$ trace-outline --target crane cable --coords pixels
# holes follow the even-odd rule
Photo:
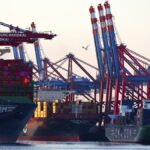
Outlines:
[[[119,44],[123,44],[122,43],[121,37],[117,29],[117,27],[115,21],[115,17],[113,15],[112,18],[113,23],[116,36]]]

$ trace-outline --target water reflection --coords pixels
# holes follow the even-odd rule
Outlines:
[[[150,145],[143,145],[130,143],[130,144],[119,143],[103,142],[55,142],[33,141],[26,141],[22,142],[18,141],[17,144],[1,145],[0,146],[0,150],[44,150],[42,149],[47,150],[129,150],[150,150]]]

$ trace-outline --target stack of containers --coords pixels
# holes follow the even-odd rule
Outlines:
[[[37,103],[37,107],[34,113],[34,117],[37,118],[46,118],[47,116],[47,108],[48,110],[47,106],[47,102],[45,101],[42,102],[38,101]]]
[[[56,113],[56,110],[57,106],[56,102],[53,102],[52,105],[52,113]]]
[[[83,113],[86,114],[90,114],[88,113],[93,114],[97,113],[97,105],[95,103],[89,102],[84,102],[83,105]]]
[[[47,116],[47,102],[45,100],[43,103],[43,117],[46,118]]]
[[[34,116],[35,118],[39,118],[41,115],[40,111],[41,113],[41,104],[38,100],[37,104],[36,111],[35,109]]]
[[[0,63],[1,68],[0,73],[0,96],[26,96],[32,99],[33,99],[33,93],[29,93],[32,92],[33,92],[30,88],[34,87],[30,81],[32,80],[32,70],[31,72],[32,66],[27,63],[26,65],[22,63],[22,60],[2,60],[1,58]]]

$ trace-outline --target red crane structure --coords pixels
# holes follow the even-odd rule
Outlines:
[[[100,92],[104,95],[101,98],[100,103],[101,108],[101,112],[104,112],[105,119],[110,114],[118,115],[119,111],[119,106],[121,102],[127,99],[131,99],[135,104],[135,108],[142,107],[142,100],[146,99],[150,99],[150,60],[141,55],[134,52],[130,50],[123,44],[118,44],[116,39],[116,35],[111,11],[110,5],[107,0],[104,4],[104,6],[101,4],[98,5],[99,18],[100,24],[98,27],[95,23],[97,19],[94,13],[95,13],[93,6],[91,6],[89,10],[91,15],[91,20],[93,32],[96,51],[96,55],[98,53],[97,51],[99,50],[99,53],[104,52],[104,56],[102,64],[103,66],[99,69],[99,73],[104,75],[105,79],[104,78],[103,86],[100,87],[100,91],[107,91],[105,97],[103,92]],[[99,43],[105,47],[101,49],[97,49]],[[103,73],[101,71],[102,67],[105,68]],[[99,39],[99,42],[95,42],[95,39]],[[97,28],[97,32],[95,35],[95,28]],[[103,11],[105,7],[105,12]],[[99,82],[101,83],[101,79]],[[94,16],[94,21],[93,19]]]
[[[97,82],[96,73],[98,70],[97,68],[79,59],[72,54],[70,53],[63,58],[54,63],[49,60],[48,58],[44,58],[43,61],[44,66],[43,70],[44,74],[44,80],[38,80],[37,79],[36,84],[41,86],[42,87],[47,87],[53,89],[59,89],[71,91],[75,91],[74,94],[69,95],[66,100],[67,101],[74,101],[76,95],[81,95],[86,99],[89,101],[96,101],[98,95],[97,90],[99,87],[99,83]],[[93,70],[94,73],[95,71],[95,75],[89,73],[89,70]],[[77,69],[80,73],[77,73],[76,70]]]
[[[22,43],[24,42],[29,43],[35,43],[33,44],[38,45],[36,44],[39,38],[40,40],[41,38],[49,40],[53,39],[56,35],[51,32],[47,33],[41,32],[41,33],[33,31],[35,30],[29,31],[31,30],[25,30],[21,28],[1,22],[0,21],[0,25],[4,26],[10,29],[10,32],[0,32],[0,45],[3,46],[8,45],[13,47],[14,57],[15,59],[19,59],[19,57],[17,47],[19,47],[20,57],[22,59],[25,61],[25,59],[23,47]],[[40,55],[36,55],[41,52],[40,51],[38,46],[35,46],[35,50],[37,61],[39,75],[42,69],[42,64],[41,66],[42,58],[41,60]],[[35,24],[36,23],[32,22],[31,26],[35,28]]]

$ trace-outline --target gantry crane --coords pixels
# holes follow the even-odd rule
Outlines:
[[[111,9],[110,10],[110,5],[107,0],[104,4],[105,12],[104,14],[104,11],[102,3],[98,5],[99,18],[100,23],[100,27],[95,24],[95,21],[97,24],[97,18],[96,18],[94,9],[91,5],[90,9],[91,17],[95,19],[91,19],[92,25],[92,29],[96,29],[96,31],[100,30],[101,28],[101,33],[98,38],[99,42],[95,42],[96,52],[97,55],[97,43],[101,43],[101,41],[104,48],[103,47],[104,55],[103,62],[101,68],[105,68],[103,73],[104,77],[104,85],[102,89],[99,90],[101,91],[106,90],[106,92],[105,101],[103,98],[101,101],[101,109],[103,108],[102,105],[104,102],[105,106],[105,116],[107,116],[113,112],[114,115],[117,115],[119,112],[119,104],[123,101],[128,98],[132,99],[136,104],[136,108],[141,107],[142,99],[150,99],[150,60],[128,49],[125,45],[117,43],[114,25],[112,18]],[[99,56],[98,60],[102,58],[100,57]],[[146,86],[147,90],[144,90]],[[94,42],[95,40],[95,35],[94,37]],[[144,66],[147,65],[147,67]],[[113,94],[114,98],[112,96]],[[138,60],[137,58],[138,55]],[[99,92],[102,93],[104,92]]]
[[[39,48],[38,39],[42,38],[50,40],[54,38],[57,35],[50,32],[51,33],[44,33],[35,32],[35,25],[36,24],[32,23],[32,31],[28,30],[25,30],[21,28],[1,22],[0,21],[0,25],[7,27],[10,29],[10,32],[0,32],[0,46],[9,45],[13,47],[14,58],[17,59],[19,58],[19,56],[17,48],[19,45],[20,58],[24,60],[25,62],[25,58],[24,51],[22,43],[25,42],[30,43],[34,43],[35,47],[35,50],[37,62],[39,75],[41,75],[41,72],[43,68],[42,64],[41,66],[42,61]]]

